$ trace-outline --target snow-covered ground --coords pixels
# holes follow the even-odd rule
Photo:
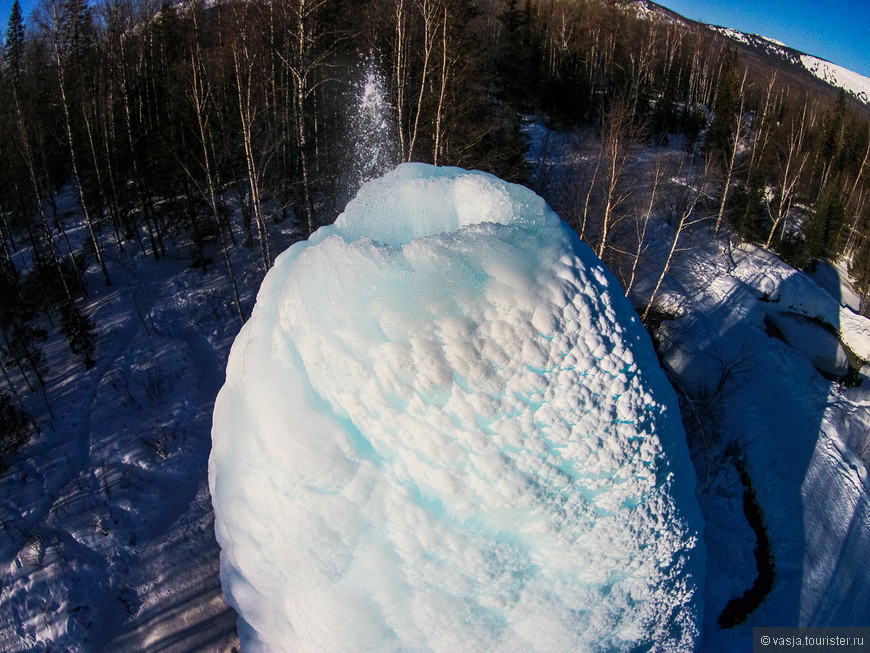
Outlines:
[[[215,251],[208,252],[216,261],[207,274],[189,266],[189,252],[170,246],[163,261],[145,258],[132,242],[122,254],[113,246],[106,249],[113,286],[106,288],[96,268],[88,274],[89,295],[84,306],[98,324],[97,365],[87,372],[58,337],[47,342],[48,396],[55,419],[40,421],[41,430],[17,456],[10,472],[0,475],[0,651],[227,651],[237,644],[234,613],[222,599],[207,473],[213,401],[222,382],[229,347],[240,326],[232,308],[228,282]],[[233,260],[249,312],[262,275],[256,251],[237,248]],[[30,410],[37,415],[46,413],[40,396],[23,394]],[[73,243],[84,236],[73,216],[67,226]],[[277,244],[286,248],[293,234],[274,232]]]
[[[845,265],[821,265],[812,276],[794,269],[766,250],[748,245],[732,248],[726,235],[714,240],[711,227],[702,223],[683,233],[673,267],[666,278],[659,307],[666,318],[656,333],[663,364],[685,398],[682,409],[698,477],[698,494],[705,520],[707,567],[704,631],[700,651],[752,651],[752,626],[861,625],[870,622],[870,579],[865,562],[870,554],[870,498],[867,472],[870,458],[870,367],[857,376],[857,367],[870,360],[870,320],[855,314],[858,298],[849,286]],[[632,299],[643,307],[657,278],[674,230],[664,215],[654,212]],[[756,584],[763,598],[742,623],[724,629],[718,621],[732,599],[738,599]],[[566,152],[538,160],[558,189],[560,176],[576,175],[577,158]],[[769,546],[773,562],[773,577],[760,581],[754,552],[760,536]],[[534,123],[527,130],[533,141],[533,152],[544,152],[543,142],[570,141]],[[762,514],[761,524],[751,524],[744,507],[744,474]],[[681,154],[669,149],[639,153],[640,160],[654,156],[677,157]],[[839,382],[849,365],[858,387]]]
[[[207,276],[187,266],[187,253],[172,248],[166,260],[155,262],[132,247],[123,254],[108,249],[113,286],[105,289],[95,268],[90,271],[86,310],[100,325],[96,368],[86,372],[58,338],[45,346],[49,366],[48,395],[56,418],[20,452],[11,472],[0,475],[0,651],[228,651],[237,644],[234,613],[221,599],[211,505],[206,476],[212,403],[222,382],[230,345],[238,331],[227,282],[217,257]],[[817,371],[868,358],[868,321],[854,314],[856,300],[842,266],[820,269],[813,277],[797,272],[766,251],[751,247],[733,248],[727,256],[702,225],[685,237],[664,288],[662,307],[672,309],[658,335],[665,368],[689,400],[682,408],[698,479],[698,497],[704,518],[707,570],[701,651],[750,651],[752,626],[865,624],[870,622],[870,513],[867,470],[870,459],[870,382],[863,373],[859,387],[844,387]],[[750,480],[776,570],[772,588],[744,623],[725,629],[717,623],[726,605],[758,581],[755,555],[758,525],[746,520],[742,473]],[[656,213],[635,293],[642,301],[656,279],[671,226]],[[233,260],[249,311],[262,276],[256,251],[237,249]],[[548,158],[550,179],[579,158],[563,151]],[[276,251],[294,240],[287,225],[285,234],[273,229]],[[33,413],[45,412],[39,394],[25,395]],[[550,152],[571,144],[567,136],[552,134]],[[82,238],[71,217],[72,240]]]
[[[731,252],[731,273],[709,267],[712,253],[699,238],[684,268],[694,270],[693,288],[684,285],[684,315],[663,326],[663,352],[666,363],[684,387],[707,399],[704,409],[715,412],[716,431],[695,447],[709,553],[704,650],[750,650],[752,626],[797,625],[861,625],[870,618],[870,582],[865,563],[870,552],[870,504],[868,500],[868,379],[855,389],[826,380],[820,373],[841,360],[839,339],[865,360],[870,354],[867,337],[868,320],[852,314],[805,274],[790,268],[769,252],[748,245]],[[717,622],[728,601],[748,589],[757,573],[752,553],[756,538],[743,519],[742,488],[734,463],[747,472],[762,513],[775,567],[774,587],[743,624],[724,630]],[[723,392],[713,391],[724,377]]]

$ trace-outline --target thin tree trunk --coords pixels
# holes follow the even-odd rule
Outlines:
[[[297,133],[301,171],[303,180],[303,197],[307,220],[308,232],[310,236],[317,228],[314,209],[307,150],[308,146],[305,124],[305,117],[304,104],[305,94],[302,82],[297,85],[296,100],[297,124]]]
[[[625,290],[625,295],[628,297],[635,281],[637,268],[643,248],[643,244],[645,240],[646,232],[651,216],[655,201],[657,189],[661,178],[661,157],[657,155],[656,162],[656,167],[654,175],[654,181],[647,210],[642,223],[642,227],[637,236],[637,247],[631,270],[629,281]]]
[[[150,226],[150,222],[145,195],[144,182],[138,164],[133,137],[131,109],[128,91],[126,87],[126,79],[121,83],[124,117],[128,144],[140,205],[140,210],[143,218],[146,222],[150,240],[151,250],[157,260],[159,260],[160,256],[155,238]],[[145,252],[143,245],[142,247],[143,253]],[[138,226],[137,229],[137,238],[138,236]]]
[[[24,119],[17,92],[13,89],[13,99],[15,104],[17,119],[17,123],[21,139],[25,162],[36,206],[40,215],[45,239],[54,264],[66,296],[71,302],[73,297],[64,275],[60,259],[48,221],[35,172],[32,153],[28,139]]]
[[[642,322],[646,323],[648,317],[664,279],[668,272],[681,234],[693,212],[700,198],[707,179],[707,170],[705,170],[705,175],[687,208],[682,213],[664,266],[651,295],[641,318]]]
[[[245,61],[246,67],[244,80],[237,46],[233,46],[233,56],[239,112],[242,130],[242,139],[244,147],[247,172],[251,194],[251,205],[254,220],[257,226],[262,258],[265,271],[269,270],[272,264],[268,234],[262,211],[260,196],[259,179],[253,145],[252,125],[254,120],[252,90],[254,64],[243,43],[245,51]]]
[[[863,158],[862,162],[859,167],[857,175],[848,195],[847,200],[847,204],[851,204],[852,199],[861,179],[865,168],[870,157],[870,125],[868,125],[868,145]]]
[[[85,200],[83,187],[78,169],[77,159],[74,144],[69,106],[65,88],[63,68],[64,64],[58,40],[60,35],[57,31],[53,34],[53,45],[55,56],[55,63],[57,67],[57,79],[63,113],[68,146],[70,154],[71,167],[81,209],[87,226],[89,237],[93,246],[96,258],[101,268],[106,286],[111,286],[111,281],[102,254],[102,250],[97,238],[93,223]],[[55,30],[60,30],[59,18],[55,12]],[[56,12],[56,4],[50,5]]]
[[[204,87],[204,83],[199,76],[199,67],[193,54],[191,60],[193,76],[193,87],[191,92],[202,148],[203,164],[206,180],[207,198],[219,237],[221,248],[221,254],[229,276],[233,292],[236,311],[242,325],[245,321],[237,282],[231,262],[224,232],[221,224],[220,215],[217,205],[215,187],[211,170],[205,119],[205,104],[207,93]]]
[[[435,129],[433,155],[433,162],[437,167],[441,148],[441,131],[444,101],[447,84],[448,70],[447,43],[447,6],[445,5],[443,14],[442,33],[442,52],[441,83],[435,121]]]
[[[714,236],[718,236],[724,214],[724,210],[729,193],[732,176],[734,171],[737,152],[741,141],[741,135],[744,124],[744,118],[743,114],[744,110],[745,95],[744,91],[748,73],[745,72],[739,89],[740,99],[732,148],[729,158],[725,183],[718,211],[714,232]]]
[[[796,163],[795,158],[800,156],[806,125],[806,112],[807,106],[805,103],[799,127],[792,124],[788,144],[788,151],[781,185],[779,202],[777,202],[772,226],[764,247],[769,249],[779,225],[789,215],[795,187],[800,177],[808,157],[806,153],[802,158],[796,172],[792,172]]]
[[[397,98],[396,102],[399,140],[400,149],[403,161],[407,161],[405,145],[406,138],[404,120],[405,85],[406,75],[406,56],[405,51],[406,45],[404,0],[397,0],[396,9],[396,38],[395,61],[395,81]]]
[[[582,240],[586,240],[585,227],[586,229],[588,214],[588,210],[592,193],[594,188],[601,162],[603,157],[603,147],[599,148],[598,156],[592,178],[586,195],[581,224],[580,237]]]
[[[422,111],[422,107],[424,94],[427,84],[429,69],[429,62],[433,46],[434,36],[432,26],[432,18],[429,8],[431,4],[430,0],[422,0],[421,5],[421,10],[423,15],[424,29],[423,58],[420,86],[417,101],[417,106],[409,143],[407,160],[413,160],[413,153],[418,134],[419,122]]]

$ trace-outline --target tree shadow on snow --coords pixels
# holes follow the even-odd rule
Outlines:
[[[752,626],[854,626],[867,621],[870,589],[865,563],[869,558],[867,492],[845,490],[841,456],[830,454],[832,438],[825,417],[829,402],[841,386],[824,366],[840,356],[838,340],[829,334],[841,325],[805,324],[799,309],[782,300],[806,291],[806,280],[795,276],[785,278],[771,297],[737,278],[725,277],[723,298],[706,311],[697,311],[663,324],[657,335],[668,373],[678,391],[698,477],[700,499],[705,518],[708,565],[703,650],[752,650]]]

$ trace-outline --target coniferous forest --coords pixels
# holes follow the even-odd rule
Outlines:
[[[35,388],[45,384],[40,348],[46,316],[86,366],[93,365],[95,324],[79,309],[85,270],[95,265],[107,285],[112,282],[103,260],[106,249],[133,248],[159,261],[168,240],[188,244],[193,265],[228,266],[230,247],[255,247],[268,270],[276,254],[270,240],[271,225],[292,219],[303,236],[334,219],[347,196],[352,90],[364,60],[374,61],[387,85],[398,151],[396,158],[487,170],[512,181],[531,182],[522,118],[535,115],[560,130],[586,129],[595,141],[592,170],[579,169],[571,187],[551,187],[537,175],[535,184],[557,210],[612,265],[638,236],[611,230],[641,174],[628,165],[635,146],[667,143],[677,135],[693,162],[705,161],[706,196],[718,226],[725,220],[739,239],[772,248],[800,267],[849,255],[860,289],[870,290],[870,200],[865,172],[870,134],[866,108],[762,62],[741,58],[732,43],[700,26],[647,18],[623,3],[556,0],[393,0],[376,3],[342,0],[156,4],[133,0],[89,4],[86,0],[44,1],[28,20],[16,1],[9,19],[3,52],[0,103],[6,136],[0,144],[0,209],[4,369],[13,366]],[[69,188],[88,231],[82,247],[71,248],[55,198]],[[206,242],[218,242],[221,256],[213,262],[203,252]],[[25,266],[12,255],[22,246],[33,254]],[[613,265],[627,286],[630,261]],[[244,237],[239,241],[229,223],[239,218]]]
[[[677,238],[644,284],[639,277],[654,235],[647,227],[652,211],[666,213],[677,234],[702,222],[726,249],[747,242],[769,249],[796,268],[811,270],[822,261],[847,261],[865,315],[870,309],[870,109],[842,92],[746,50],[719,33],[629,0],[196,0],[160,4],[150,0],[43,0],[28,17],[16,0],[8,20],[0,62],[0,368],[0,465],[42,426],[22,397],[39,396],[49,415],[47,341],[58,336],[85,370],[99,363],[98,335],[109,328],[84,311],[89,291],[116,283],[106,257],[126,252],[161,264],[168,250],[185,252],[189,265],[207,276],[217,270],[227,277],[233,320],[243,324],[252,308],[242,300],[234,254],[241,247],[256,253],[258,272],[265,274],[279,253],[275,232],[291,228],[298,240],[335,219],[358,184],[352,153],[359,136],[352,118],[366,68],[377,70],[389,107],[390,158],[484,170],[534,188],[611,268],[647,324],[663,316],[655,300],[678,246]],[[553,168],[541,163],[569,149],[573,155]],[[563,140],[532,139],[535,126]],[[648,153],[677,153],[666,160]]]

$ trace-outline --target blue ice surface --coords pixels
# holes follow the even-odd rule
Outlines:
[[[239,614],[244,650],[361,651],[403,650],[598,651],[652,648],[691,650],[699,638],[704,559],[694,477],[674,394],[659,366],[649,339],[609,271],[535,193],[485,173],[407,163],[366,184],[336,222],[281,255],[263,283],[254,313],[236,340],[215,409],[210,474],[225,594]]]

